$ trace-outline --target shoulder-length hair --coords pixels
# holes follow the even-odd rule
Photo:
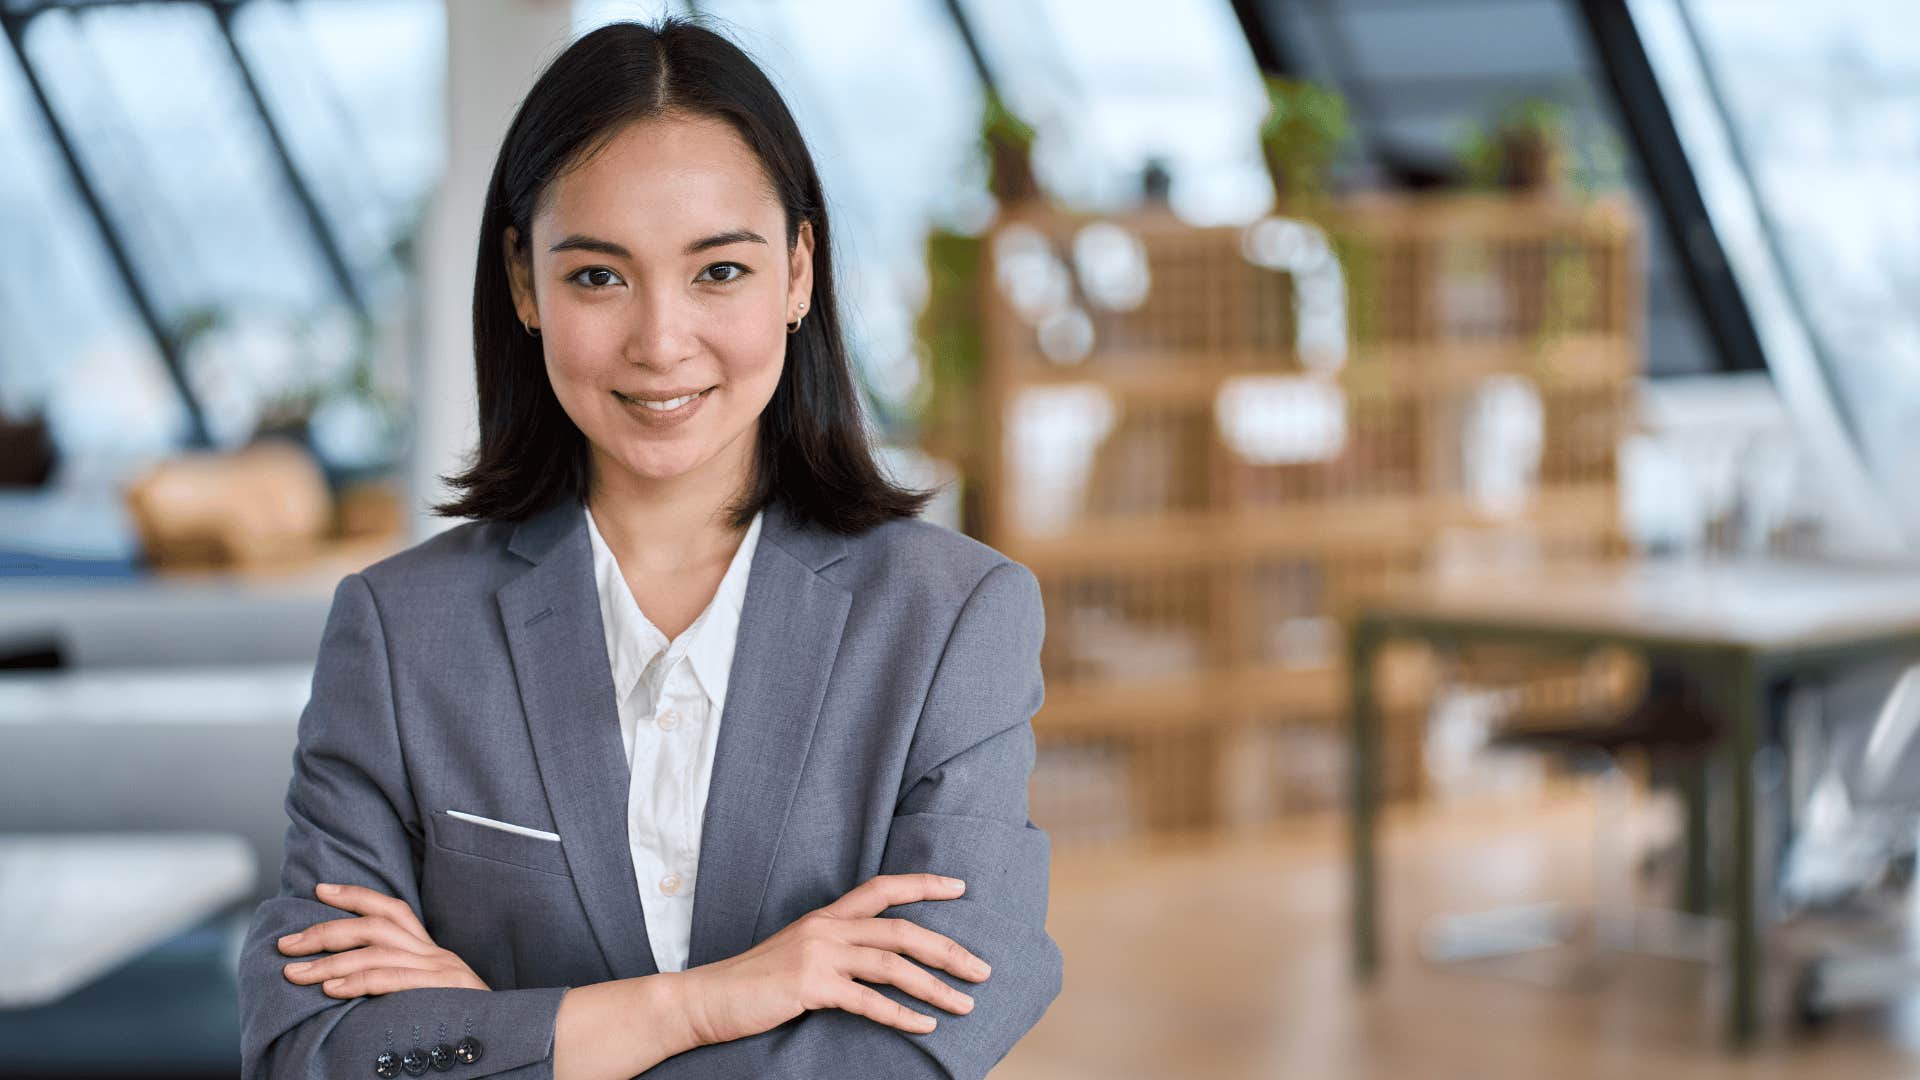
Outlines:
[[[801,221],[811,222],[814,239],[812,295],[799,331],[788,336],[783,374],[758,423],[758,450],[748,488],[732,507],[737,527],[777,498],[795,523],[816,522],[838,533],[856,533],[887,520],[917,514],[934,493],[898,487],[878,467],[866,435],[836,304],[828,213],[813,160],[791,113],[768,77],[740,48],[715,31],[673,16],[654,25],[616,21],[576,40],[541,73],[511,122],[490,177],[480,229],[472,310],[480,440],[470,468],[443,479],[461,494],[432,510],[442,516],[519,521],[561,498],[586,501],[592,465],[587,439],[562,409],[546,374],[541,341],[529,335],[516,316],[502,252],[505,229],[514,227],[523,246],[530,244],[531,220],[551,182],[608,144],[626,125],[670,112],[715,117],[731,124],[758,159],[785,212],[787,249],[792,253]]]

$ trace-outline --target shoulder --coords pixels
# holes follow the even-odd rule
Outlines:
[[[512,522],[470,521],[449,528],[366,567],[358,573],[384,607],[391,602],[451,599],[462,595],[489,596],[505,582],[514,566],[506,547],[516,525]]]
[[[967,604],[1029,603],[1038,612],[1039,588],[1030,570],[989,545],[944,526],[913,517],[884,523],[856,536],[846,537],[847,556],[827,569],[826,574],[855,594],[890,604],[947,610],[954,613]]]

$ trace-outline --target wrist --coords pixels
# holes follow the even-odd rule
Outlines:
[[[706,981],[699,969],[688,969],[681,972],[659,974],[642,980],[652,984],[650,991],[657,996],[655,1007],[669,1019],[668,1026],[674,1045],[684,1051],[715,1042],[709,1035],[711,1027],[705,1014],[701,989]]]

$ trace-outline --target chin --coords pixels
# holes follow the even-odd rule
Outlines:
[[[704,464],[706,458],[695,453],[681,454],[655,454],[624,456],[620,459],[623,466],[637,478],[656,481],[665,481],[678,478],[694,471]]]

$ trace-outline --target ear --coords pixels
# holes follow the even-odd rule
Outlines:
[[[532,282],[531,253],[516,228],[509,226],[504,230],[502,238],[502,256],[517,318],[521,323],[537,329],[539,324],[536,298]]]
[[[810,221],[803,220],[798,227],[794,246],[789,258],[789,285],[785,311],[787,322],[792,323],[796,317],[811,314],[811,301],[813,278],[814,233]],[[808,309],[802,310],[799,305],[804,302],[809,304]]]

